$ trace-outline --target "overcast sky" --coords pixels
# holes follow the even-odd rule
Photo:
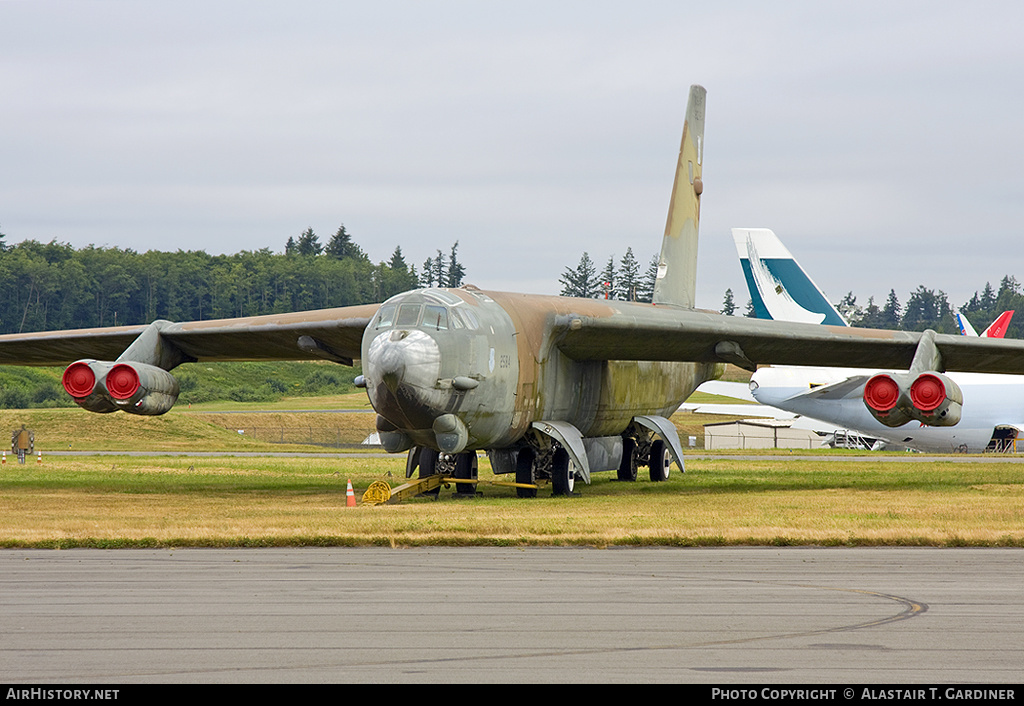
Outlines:
[[[729,232],[735,226],[772,228],[834,301],[852,289],[861,305],[895,288],[902,303],[918,284],[945,291],[955,306],[1008,273],[1024,281],[1024,40],[1024,4],[1012,2],[601,2],[259,1],[247,0],[0,0],[0,229],[11,243],[27,239],[147,250],[282,251],[285,241],[312,226],[324,244],[342,223],[374,261],[387,259],[397,244],[416,268],[438,248],[447,251],[455,240],[471,281],[484,288],[557,294],[559,277],[585,250],[601,265],[630,248],[645,265],[660,247],[689,84],[708,88],[698,305],[718,309],[728,286],[741,306],[748,299]]]

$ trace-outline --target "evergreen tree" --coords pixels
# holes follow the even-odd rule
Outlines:
[[[874,303],[873,297],[869,297],[868,304],[862,311],[855,322],[850,322],[852,325],[869,328],[885,328],[882,322],[883,318],[882,310]]]
[[[631,248],[627,248],[626,252],[619,264],[618,277],[615,287],[615,297],[620,300],[627,301],[637,301],[637,291],[640,284],[639,273],[639,264],[633,254]]]
[[[405,260],[400,246],[396,246],[395,251],[394,251],[388,264],[389,268],[394,271],[403,272],[408,272],[408,266]]]
[[[930,328],[940,333],[949,331],[952,327],[952,314],[945,293],[928,289],[921,285],[911,294],[906,306],[901,323],[904,330],[920,331]]]
[[[456,288],[462,286],[464,282],[465,268],[457,259],[457,253],[458,241],[456,241],[451,248],[446,276],[446,286],[450,288]]]
[[[1012,310],[1019,313],[1012,320],[1007,330],[1006,337],[1011,338],[1019,338],[1024,337],[1024,315],[1020,315],[1024,307],[1024,296],[1020,291],[1020,285],[1014,277],[1007,275],[1001,280],[995,303],[988,319],[982,326],[987,327],[992,320],[1003,311]]]
[[[323,250],[325,254],[336,259],[352,259],[368,261],[368,258],[359,246],[353,242],[350,235],[342,224]]]
[[[419,280],[421,287],[431,287],[435,285],[434,276],[434,259],[429,257],[423,262],[422,271]]]
[[[735,315],[736,307],[734,301],[734,296],[731,288],[727,288],[723,303],[723,307],[720,313],[730,316]]]
[[[650,262],[646,272],[637,289],[637,301],[649,303],[653,301],[653,294],[658,272],[659,260],[659,256],[655,255]]]
[[[861,308],[856,305],[856,298],[850,290],[836,306],[837,309],[846,321],[852,325],[861,317]]]
[[[431,274],[431,278],[435,282],[436,286],[441,287],[445,286],[447,279],[447,273],[448,269],[445,261],[445,257],[440,250],[437,250],[436,255],[433,261],[433,270]]]
[[[997,303],[997,296],[990,283],[986,281],[980,300],[980,304],[986,314],[987,318],[991,318],[995,315]]]
[[[1020,299],[1020,286],[1016,279],[1009,275],[1005,275],[1001,281],[998,293],[996,296],[996,304],[991,314],[994,318],[995,313],[1011,309],[1015,309]]]
[[[880,327],[889,330],[898,330],[902,321],[902,309],[897,297],[893,289],[891,289],[887,299],[886,303],[881,312]]]
[[[618,276],[615,265],[614,256],[611,256],[608,261],[604,269],[598,277],[598,288],[595,294],[598,298],[617,299],[615,286],[616,288]]]
[[[319,242],[318,237],[310,226],[300,235],[295,245],[295,250],[299,255],[308,256],[312,256],[319,255],[322,251],[323,247]]]
[[[403,292],[417,288],[420,284],[414,268],[409,268],[402,253],[400,246],[398,246],[387,263],[381,263],[374,269],[374,282],[375,300],[381,301]]]
[[[566,268],[559,281],[563,284],[561,295],[563,296],[588,298],[594,296],[597,289],[597,282],[596,269],[588,253],[584,252],[575,269]]]

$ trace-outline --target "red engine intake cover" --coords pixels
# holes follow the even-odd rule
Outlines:
[[[899,399],[900,391],[898,384],[890,377],[886,375],[875,375],[865,384],[864,393],[864,400],[870,408],[880,413],[890,412]]]
[[[947,396],[945,386],[940,378],[928,373],[923,373],[911,384],[910,392],[911,401],[917,409],[926,412],[931,412],[940,406]]]
[[[123,400],[131,398],[139,388],[140,384],[138,373],[130,366],[123,364],[118,364],[111,369],[106,378],[106,387],[111,396],[115,399]]]
[[[93,392],[96,380],[95,375],[91,369],[86,363],[81,362],[77,362],[70,365],[64,372],[62,378],[62,384],[66,391],[74,398],[85,398]]]

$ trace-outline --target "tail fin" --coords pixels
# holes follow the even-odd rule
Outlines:
[[[733,228],[732,233],[752,301],[755,314],[758,318],[775,320],[845,326],[849,325],[772,231],[768,229]]]
[[[700,196],[703,190],[702,167],[706,90],[697,84],[690,89],[681,145],[653,294],[653,302],[657,304],[671,304],[691,308],[695,305],[697,255]]]
[[[1014,310],[1009,310],[1003,312],[981,335],[981,337],[996,338],[1003,338],[1007,331],[1007,329],[1014,314]]]
[[[973,337],[978,337],[977,333],[966,317],[958,309],[954,309],[954,317],[960,331],[961,335]]]

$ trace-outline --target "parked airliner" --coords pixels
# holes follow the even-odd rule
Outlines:
[[[897,427],[884,423],[866,405],[865,385],[878,376],[879,370],[775,366],[758,369],[750,379],[750,390],[758,402],[790,412],[811,417],[882,440],[893,447],[905,447],[927,452],[976,452],[1010,447],[1024,429],[1024,379],[1017,376],[975,373],[950,373],[946,375],[962,392],[960,419],[954,426],[928,425],[912,419]],[[735,228],[732,232],[756,312],[762,318],[842,325],[846,323],[773,232],[767,229]],[[1000,338],[1012,312],[1003,314],[985,333]],[[907,375],[906,371],[891,371],[882,375],[882,379]]]

